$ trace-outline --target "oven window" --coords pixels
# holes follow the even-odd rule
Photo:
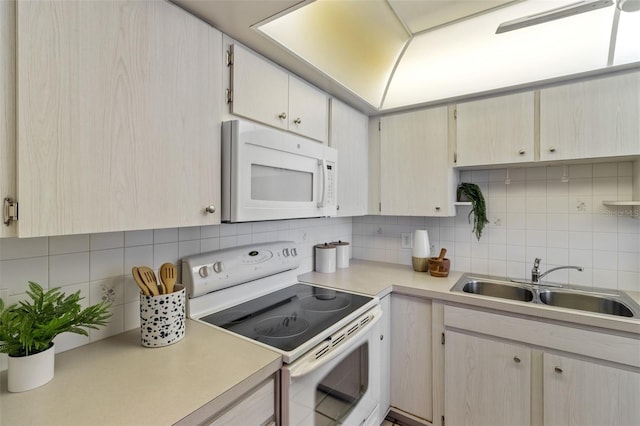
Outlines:
[[[303,202],[308,202],[313,201],[313,173],[289,169],[272,167],[256,164],[251,164],[251,200],[272,201]]]
[[[315,426],[340,425],[350,412],[358,403],[366,392],[369,384],[369,376],[368,343],[365,343],[356,349],[335,367],[317,386],[315,394]]]

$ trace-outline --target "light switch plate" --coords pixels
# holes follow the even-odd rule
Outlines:
[[[401,233],[401,248],[404,249],[411,249],[413,245],[412,242],[412,233],[408,232],[409,233]]]

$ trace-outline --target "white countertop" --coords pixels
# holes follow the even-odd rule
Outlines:
[[[331,274],[312,272],[299,276],[300,281],[382,297],[392,292],[418,296],[522,315],[608,329],[615,331],[640,334],[640,320],[592,313],[537,304],[505,300],[449,291],[464,273],[453,271],[446,278],[432,277],[426,272],[414,272],[411,266],[351,259],[350,268],[340,269]],[[636,302],[640,302],[640,292],[627,292]]]
[[[175,344],[160,348],[145,348],[140,345],[140,329],[134,330],[56,355],[54,380],[41,387],[24,393],[8,393],[6,371],[2,373],[0,424],[5,425],[171,425],[215,399],[215,408],[223,408],[276,372],[282,366],[280,354],[211,327],[188,320],[185,337]]]

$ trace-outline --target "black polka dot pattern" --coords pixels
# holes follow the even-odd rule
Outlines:
[[[182,339],[185,333],[185,290],[183,285],[176,285],[176,289],[173,293],[165,295],[153,296],[140,295],[140,316],[141,342],[144,347],[160,347],[170,345]]]

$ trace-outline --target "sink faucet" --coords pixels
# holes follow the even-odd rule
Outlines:
[[[562,269],[575,269],[579,271],[583,271],[583,267],[579,266],[562,266],[550,269],[543,273],[541,273],[539,269],[539,265],[541,260],[540,258],[535,258],[534,265],[531,272],[531,280],[533,284],[539,284],[539,280],[550,273]]]

